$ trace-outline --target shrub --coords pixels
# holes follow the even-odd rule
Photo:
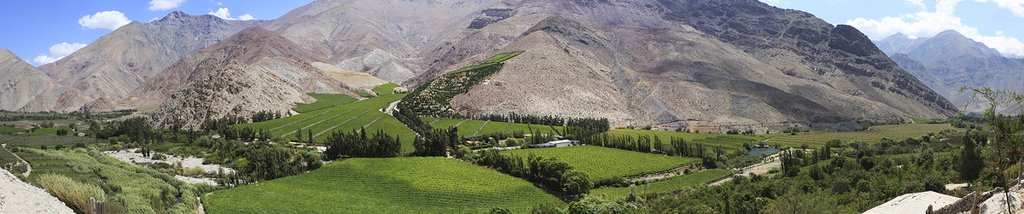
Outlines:
[[[43,174],[36,179],[36,183],[64,202],[72,206],[82,213],[93,213],[94,210],[91,203],[90,198],[93,198],[99,201],[105,200],[105,194],[99,186],[88,184],[78,182],[70,178],[61,175],[51,174]]]
[[[156,154],[155,154],[151,156],[151,159],[154,160],[166,160],[166,156],[162,154],[158,154],[160,153]]]

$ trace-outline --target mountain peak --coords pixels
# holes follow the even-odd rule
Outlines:
[[[946,30],[936,35],[933,39],[936,38],[955,39],[965,39],[969,40],[970,39],[966,37],[957,31],[953,30]]]
[[[188,18],[193,17],[193,16],[181,11],[174,11],[170,13],[169,13],[164,17],[161,20],[163,21],[177,19]]]

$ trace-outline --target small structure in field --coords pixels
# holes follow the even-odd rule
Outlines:
[[[540,144],[532,145],[529,147],[536,148],[558,148],[563,147],[576,146],[580,144],[579,141],[567,140],[555,140],[557,141],[552,141],[545,143]]]

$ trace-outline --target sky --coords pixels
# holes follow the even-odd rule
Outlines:
[[[224,18],[245,20],[250,19],[267,20],[274,19],[297,7],[307,4],[312,0],[81,0],[60,0],[30,1],[0,1],[0,28],[6,33],[0,34],[0,48],[7,48],[23,59],[34,65],[40,65],[57,60],[91,43],[100,37],[132,21],[145,22],[160,18],[173,11],[183,11],[192,15],[211,14]],[[914,38],[931,37],[945,30],[957,30],[966,36],[998,50],[1005,55],[1013,57],[1024,57],[1024,0],[761,0],[777,7],[802,10],[813,14],[833,24],[845,24],[855,26],[876,41],[900,32]]]
[[[12,0],[0,2],[0,27],[4,33],[0,34],[0,48],[7,48],[24,60],[36,66],[57,60],[91,43],[100,37],[132,21],[136,21],[145,23],[165,16],[172,11],[182,11],[192,15],[212,14],[222,18],[244,20],[248,19],[265,20],[274,19],[294,9],[313,1],[311,0]]]
[[[928,38],[946,30],[955,30],[972,39],[983,43],[1009,57],[1024,58],[1024,5],[1024,0],[761,0],[767,3],[782,8],[795,9],[809,12],[833,24],[844,24],[856,27],[874,40],[880,40],[900,32],[913,38]]]

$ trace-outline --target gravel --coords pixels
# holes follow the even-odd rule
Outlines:
[[[60,201],[55,197],[50,195],[44,190],[26,183],[22,181],[6,170],[0,169],[0,214],[21,214],[36,213],[59,214],[74,214],[73,210]]]

